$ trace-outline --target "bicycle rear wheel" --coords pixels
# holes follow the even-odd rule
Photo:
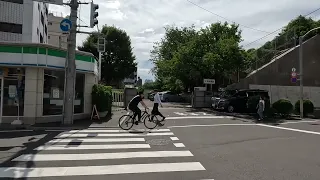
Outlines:
[[[148,115],[149,116],[145,116],[144,120],[144,124],[146,128],[151,129],[153,129],[157,127],[158,123],[158,118],[156,116]]]
[[[119,123],[119,127],[124,130],[128,130],[132,128],[134,123],[133,118],[129,115],[124,115],[119,118],[119,122],[117,123]]]

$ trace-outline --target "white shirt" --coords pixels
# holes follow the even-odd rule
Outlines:
[[[161,103],[161,101],[159,93],[156,93],[154,96],[154,103],[162,104]]]

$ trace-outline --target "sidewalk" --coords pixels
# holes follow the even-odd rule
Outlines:
[[[71,126],[61,124],[61,122],[45,123],[41,124],[29,125],[14,125],[8,124],[0,125],[0,131],[3,130],[62,130],[79,129],[83,129],[91,127],[94,128],[118,128],[118,121],[121,116],[127,113],[127,111],[120,109],[121,110],[114,111],[111,117],[106,117],[102,118],[99,120],[91,120],[89,119],[75,120],[73,125],[69,125]]]

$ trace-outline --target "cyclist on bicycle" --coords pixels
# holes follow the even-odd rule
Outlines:
[[[143,93],[144,92],[139,92],[138,95],[137,95],[133,98],[131,100],[128,105],[128,109],[129,109],[134,112],[133,120],[134,119],[135,119],[138,114],[138,121],[141,121],[141,111],[138,106],[139,102],[140,103],[146,108],[144,109],[148,109],[148,108],[143,101],[144,96]]]

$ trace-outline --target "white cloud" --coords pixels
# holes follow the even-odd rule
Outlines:
[[[137,57],[139,73],[141,74],[141,78],[151,78],[151,74],[148,73],[153,65],[148,61],[150,54],[149,53],[153,46],[153,42],[158,41],[164,36],[164,26],[174,24],[178,26],[188,26],[193,24],[198,28],[220,21],[224,22],[225,20],[193,5],[186,0],[94,0],[94,3],[99,4],[99,27],[105,24],[110,25],[114,25],[126,31],[131,38],[134,53]],[[301,14],[306,14],[320,6],[320,0],[308,0],[308,3],[300,0],[268,0],[266,1],[258,0],[189,0],[211,11],[237,23],[257,29],[265,31],[271,32],[285,25],[292,19]],[[267,34],[267,33],[252,30],[241,26],[242,33],[244,41],[241,44],[246,44],[255,40]],[[79,17],[82,19],[81,25],[89,25],[89,5],[81,5]],[[65,15],[69,14],[69,7],[63,6],[50,6],[50,10],[61,12]],[[248,47],[256,47],[273,38],[276,34],[255,43]],[[77,39],[77,44],[80,45],[87,35],[83,34],[78,34]],[[310,16],[316,18],[320,19],[320,10]],[[91,29],[81,28],[85,31],[92,31]]]

